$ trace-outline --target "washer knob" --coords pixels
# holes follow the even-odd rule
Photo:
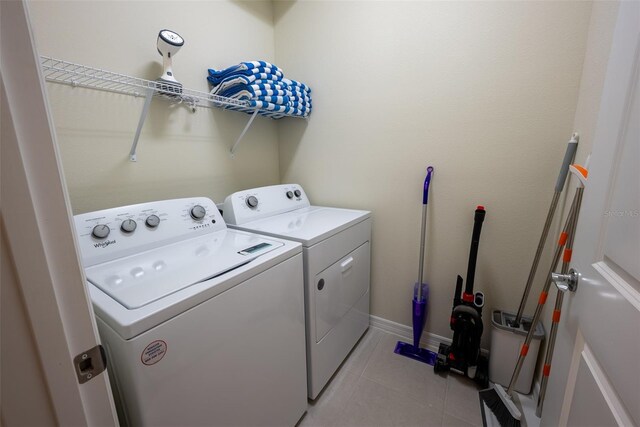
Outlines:
[[[246,199],[246,203],[250,208],[254,208],[257,207],[258,203],[259,203],[257,198],[254,196],[250,196]]]
[[[153,228],[157,227],[158,226],[160,222],[160,218],[157,215],[153,214],[146,218],[145,223],[148,227]]]
[[[95,238],[102,239],[106,238],[109,234],[110,233],[110,229],[107,225],[103,224],[98,224],[93,228],[92,233],[92,234]]]
[[[298,189],[297,188],[294,192],[294,193],[296,197],[300,197],[301,195],[301,191]]]
[[[200,220],[204,218],[206,214],[206,210],[203,206],[199,205],[195,205],[191,210],[190,213],[191,217],[195,220]]]
[[[294,195],[293,194],[291,191],[287,191],[286,194],[286,195],[288,199],[292,199]]]
[[[128,233],[132,232],[136,229],[137,225],[136,221],[135,221],[131,219],[127,219],[122,222],[121,226],[121,230]]]

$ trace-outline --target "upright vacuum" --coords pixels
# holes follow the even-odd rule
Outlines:
[[[440,344],[438,353],[434,368],[434,372],[452,371],[475,380],[482,387],[488,387],[488,359],[480,354],[480,343],[483,331],[482,310],[484,303],[484,293],[473,291],[477,256],[481,231],[486,211],[483,206],[478,206],[475,211],[473,231],[467,273],[465,288],[463,293],[463,278],[458,274],[453,303],[453,307],[450,319],[450,326],[454,333],[451,345]]]

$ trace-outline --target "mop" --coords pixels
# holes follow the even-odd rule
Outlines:
[[[552,281],[551,277],[559,261],[570,234],[574,234],[583,194],[584,186],[579,186],[576,190],[574,198],[562,232],[560,235],[545,285],[539,297],[538,303],[528,332],[519,354],[518,359],[507,390],[497,384],[490,388],[479,392],[481,408],[485,427],[499,425],[503,427],[521,427],[522,413],[512,400],[513,389],[518,378],[529,348],[532,339],[544,307]],[[574,173],[585,171],[585,168],[573,166],[570,170]]]
[[[431,365],[434,365],[438,354],[427,349],[420,348],[420,341],[426,319],[429,289],[428,284],[423,281],[426,226],[428,197],[429,188],[434,169],[431,165],[427,169],[427,174],[424,182],[423,193],[422,220],[421,231],[420,254],[418,281],[414,286],[414,290],[412,302],[413,338],[413,345],[398,340],[394,353]]]

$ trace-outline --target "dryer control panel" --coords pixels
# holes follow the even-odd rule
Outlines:
[[[240,225],[244,223],[294,210],[305,208],[310,206],[310,202],[301,186],[297,184],[285,184],[279,185],[263,187],[237,192],[232,194],[225,199],[223,210],[224,214],[224,218],[227,223],[235,225]]]
[[[73,216],[82,260],[85,267],[119,258],[143,251],[189,238],[226,229],[226,225],[213,201],[204,197],[197,197],[144,203],[102,210]]]

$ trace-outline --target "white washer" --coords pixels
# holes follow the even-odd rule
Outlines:
[[[74,216],[78,241],[101,338],[107,354],[109,375],[122,424],[141,426],[252,425],[294,426],[307,408],[302,250],[299,243],[228,229],[214,203],[205,197],[147,203],[110,209]]]
[[[312,206],[301,186],[296,184],[286,184],[246,190],[229,195],[224,202],[223,215],[230,227],[301,242],[303,246],[304,264],[307,347],[308,395],[314,400],[369,326],[370,248],[371,226],[370,212],[366,211]]]

